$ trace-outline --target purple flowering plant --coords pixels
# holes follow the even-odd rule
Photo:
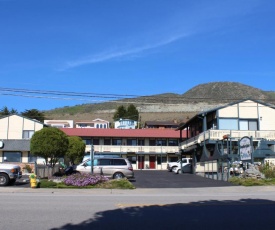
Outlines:
[[[83,187],[91,185],[94,185],[105,182],[109,180],[107,177],[100,175],[92,175],[87,173],[85,174],[73,174],[64,178],[63,183],[66,185],[76,186],[79,187]]]

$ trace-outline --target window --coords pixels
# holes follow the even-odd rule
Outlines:
[[[34,133],[34,131],[32,130],[23,130],[23,139],[30,139]]]
[[[221,118],[223,119],[219,119],[219,129],[222,130],[238,130],[238,120],[236,119],[225,119]]]
[[[99,139],[95,138],[94,138],[92,142],[94,146],[95,145],[99,145]]]
[[[133,164],[136,164],[136,159],[137,161],[136,156],[127,156],[128,160]]]
[[[126,161],[123,159],[113,159],[113,165],[127,165]]]
[[[130,146],[136,146],[137,144],[137,140],[135,139],[127,139],[127,145]]]
[[[145,146],[145,140],[143,139],[138,139],[138,146]]]
[[[154,139],[150,139],[149,142],[149,146],[155,146],[156,144],[156,140]]]
[[[169,139],[168,142],[168,146],[178,146],[178,140],[176,139]]]
[[[34,155],[29,152],[28,155],[28,162],[36,162],[37,160],[37,156]]]
[[[122,140],[120,139],[112,139],[112,145],[122,145]]]
[[[98,164],[98,160],[96,159],[94,159],[94,162],[93,166],[97,166]],[[87,167],[88,166],[91,166],[91,160],[90,160],[86,162]]]
[[[21,152],[3,152],[3,155],[4,161],[9,162],[21,162],[21,158],[22,154]]]
[[[111,145],[111,139],[104,139],[104,145]]]
[[[258,122],[255,120],[240,120],[239,125],[240,123],[240,130],[258,130]]]
[[[83,142],[87,145],[91,145],[92,143],[91,139],[83,139]]]
[[[159,165],[163,163],[166,163],[167,161],[167,157],[165,156],[157,156],[157,164]]]
[[[111,163],[111,159],[98,159],[98,166],[103,165],[101,166],[106,165],[111,165],[112,161]]]
[[[167,143],[166,139],[160,139],[156,140],[156,145],[159,146],[166,146],[167,144]]]

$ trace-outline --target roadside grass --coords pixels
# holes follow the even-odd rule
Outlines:
[[[236,185],[249,186],[269,186],[267,185],[274,186],[275,184],[275,178],[264,179],[248,178],[231,177],[229,180],[229,182]]]
[[[131,182],[126,179],[119,179],[109,180],[95,185],[79,186],[67,185],[63,182],[55,182],[51,180],[45,179],[41,179],[37,187],[40,188],[58,188],[63,189],[61,188],[72,189],[94,189],[98,188],[107,189],[135,189],[135,188]]]

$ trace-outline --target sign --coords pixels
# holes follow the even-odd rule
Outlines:
[[[2,141],[0,141],[0,149],[4,148],[4,142]]]
[[[240,144],[240,159],[243,160],[251,160],[252,148],[251,143],[251,139],[248,137],[243,137],[242,139],[241,137]]]

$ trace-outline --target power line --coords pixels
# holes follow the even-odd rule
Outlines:
[[[195,100],[199,100],[203,102],[209,100],[217,101],[217,98],[209,97],[186,97],[178,96],[180,97],[162,96],[156,98],[156,96],[133,95],[113,94],[104,94],[81,92],[72,92],[41,90],[18,89],[12,88],[6,88],[0,87],[0,92],[11,92],[9,93],[0,93],[1,95],[8,96],[12,96],[33,98],[46,99],[60,100],[81,101],[85,101],[95,103],[102,103],[106,102],[113,103],[124,103],[143,104],[147,105],[152,104],[152,105],[163,104],[177,105],[187,101]],[[242,100],[245,98],[219,98],[218,101],[235,101]],[[275,99],[268,99],[269,103],[275,101]],[[136,101],[128,101],[133,98]],[[62,96],[70,96],[68,97],[60,97]],[[49,96],[53,94],[55,96]],[[92,101],[91,98],[95,98]],[[105,100],[109,98],[111,100]],[[257,101],[258,99],[253,98]],[[252,97],[248,99],[253,99]]]

